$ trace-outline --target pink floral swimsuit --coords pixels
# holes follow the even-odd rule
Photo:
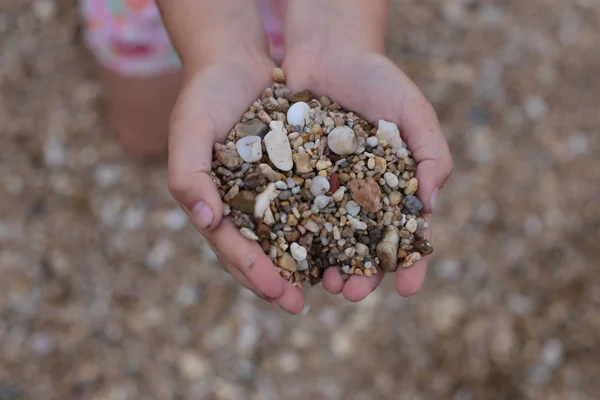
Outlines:
[[[92,51],[101,63],[108,68],[123,75],[136,76],[151,76],[180,68],[180,62],[171,44],[164,28],[157,8],[153,0],[79,0],[85,24],[85,39]],[[271,56],[278,61],[283,58],[283,17],[286,0],[257,0],[270,44]]]

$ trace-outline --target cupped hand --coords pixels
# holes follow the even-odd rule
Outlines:
[[[217,189],[210,176],[213,146],[215,142],[224,142],[229,132],[250,104],[257,99],[264,88],[270,86],[273,64],[268,56],[241,56],[237,53],[232,59],[204,66],[197,72],[187,73],[179,97],[172,114],[169,138],[169,186],[171,193],[186,212],[197,230],[205,236],[218,258],[222,267],[240,283],[261,298],[275,303],[288,313],[298,313],[304,308],[304,300],[302,292],[280,276],[278,270],[264,253],[258,244],[243,238],[229,218],[223,218],[223,205]]]
[[[430,226],[425,232],[425,238],[431,239],[431,214],[434,209],[438,192],[453,171],[453,162],[434,109],[414,83],[392,62],[382,54],[340,46],[335,51],[331,47],[321,49],[308,47],[288,50],[283,66],[291,90],[309,89],[318,96],[324,95],[348,109],[356,112],[373,123],[381,119],[395,122],[399,126],[402,136],[418,165],[416,175],[419,181],[417,196],[424,204],[424,210]],[[344,281],[338,268],[328,268],[323,279],[323,287],[332,294],[342,293],[348,301],[360,301],[370,294],[380,283],[383,277],[381,272],[373,277],[353,276]],[[396,291],[402,296],[413,296],[423,284],[427,268],[428,256],[424,257],[408,269],[398,268],[395,278]]]

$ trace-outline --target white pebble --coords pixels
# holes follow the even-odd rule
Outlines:
[[[351,215],[353,217],[354,217],[360,213],[361,209],[361,207],[354,201],[348,201],[346,204],[345,208],[349,215]]]
[[[296,184],[293,178],[292,177],[288,177],[286,180],[287,187],[291,189],[292,188],[296,186]]]
[[[371,136],[366,139],[366,144],[371,147],[373,147],[373,148],[378,146],[379,142],[378,138],[374,136]]]
[[[300,186],[296,186],[291,189],[292,194],[296,195],[301,191],[301,187]]]
[[[314,201],[314,204],[319,210],[324,208],[327,207],[328,203],[329,203],[329,199],[327,196],[323,195],[320,195],[316,197]]]
[[[260,218],[264,216],[267,209],[269,209],[270,202],[279,196],[279,192],[276,188],[274,183],[269,183],[266,189],[256,197],[255,204],[254,215],[255,213],[255,218]]]
[[[236,144],[237,151],[239,155],[245,162],[252,163],[260,161],[262,157],[262,147],[261,143],[262,139],[258,136],[247,136],[240,139]]]
[[[408,151],[406,148],[402,148],[396,151],[396,156],[400,159],[406,159],[404,158],[408,157]]]
[[[304,260],[300,260],[297,265],[297,270],[300,271],[304,271],[308,269],[309,267],[308,261],[305,258]]]
[[[230,208],[229,204],[223,203],[223,214],[224,216],[228,216],[231,212],[231,206]]]
[[[304,127],[309,119],[309,115],[310,107],[307,103],[303,102],[297,102],[290,107],[287,113],[287,120],[289,125],[295,126],[299,126]]]
[[[410,233],[414,233],[417,230],[418,224],[416,220],[417,219],[411,218],[406,223],[406,228]]]
[[[332,196],[332,198],[335,202],[339,202],[343,199],[346,189],[346,187],[341,186]]]
[[[284,124],[282,121],[271,121],[269,125],[270,129],[276,131],[281,131],[287,134]]]
[[[349,257],[353,257],[355,255],[356,251],[357,250],[353,247],[348,247],[350,248],[345,249],[344,254]]]
[[[307,255],[307,249],[300,245],[294,242],[290,246],[290,251],[293,258],[297,261],[302,261],[306,259]]]
[[[366,230],[367,228],[367,224],[359,220],[352,217],[352,216],[348,216],[348,221],[350,225],[353,229],[360,230]]]
[[[355,247],[356,249],[356,254],[359,256],[364,257],[368,255],[369,251],[368,246],[362,243],[356,243]]]
[[[310,190],[313,196],[318,197],[316,196],[322,195],[326,193],[330,190],[330,184],[327,178],[320,176],[315,176],[312,180],[311,179]]]
[[[334,120],[330,117],[326,117],[324,120],[324,125],[327,127],[333,127],[335,124]]]
[[[288,186],[285,182],[281,181],[277,181],[275,184],[275,187],[279,190],[285,190],[289,187]]]
[[[267,208],[264,213],[263,220],[263,221],[266,225],[271,226],[275,224],[276,222],[273,214],[270,208]]]
[[[307,149],[311,150],[315,147],[315,143],[313,142],[308,142],[304,144],[305,149]]]
[[[341,238],[341,234],[339,228],[340,227],[334,226],[333,229],[333,236],[335,240],[340,240]]]
[[[282,131],[273,130],[268,133],[263,140],[270,160],[276,168],[282,171],[290,171],[293,166],[292,152],[290,143],[286,134]]]
[[[329,243],[329,239],[328,241],[327,237],[323,236],[321,238],[321,242],[323,246],[327,246]]]
[[[373,263],[370,261],[368,261],[364,263],[364,267],[367,269],[373,268]]]
[[[251,230],[247,228],[244,227],[240,229],[240,231],[241,235],[245,238],[254,241],[258,241],[259,239],[257,235]]]
[[[396,151],[405,146],[401,138],[399,130],[396,124],[392,122],[389,122],[384,120],[380,120],[376,136],[380,141],[384,140],[391,146],[393,151]]]
[[[346,239],[341,239],[337,241],[338,246],[343,247],[346,243]]]
[[[352,154],[356,150],[357,144],[356,135],[352,129],[346,126],[342,126],[334,129],[330,132],[327,138],[327,143],[331,151],[339,155],[348,155]]]
[[[328,222],[325,222],[324,225],[325,228],[328,233],[331,233],[333,231],[333,227],[332,223]]]
[[[399,183],[398,177],[397,177],[392,173],[390,172],[386,172],[383,177],[384,177],[386,183],[391,189],[398,187]]]
[[[369,158],[368,162],[367,163],[368,168],[372,170],[373,169],[375,168],[375,162],[374,158]]]

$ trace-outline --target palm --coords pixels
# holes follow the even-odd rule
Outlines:
[[[418,195],[424,201],[426,213],[431,211],[429,199],[435,187],[439,187],[446,177],[440,178],[445,172],[439,170],[439,159],[447,154],[447,148],[434,113],[426,99],[408,77],[401,72],[390,60],[380,54],[348,51],[324,55],[299,52],[290,52],[284,63],[288,83],[293,90],[309,89],[318,95],[325,95],[372,121],[383,119],[396,122],[401,128],[403,137],[413,152],[413,156],[419,164],[417,173],[420,183]],[[353,301],[360,301],[378,286],[382,278],[382,274],[370,278],[359,276],[352,276],[348,281],[344,282],[338,270],[333,268],[328,270],[324,278],[323,285],[329,292],[336,294],[342,292],[347,299]],[[404,296],[415,294],[422,284],[426,272],[427,256],[408,270],[398,270],[396,278],[396,286],[398,293]],[[313,60],[319,60],[316,64]]]

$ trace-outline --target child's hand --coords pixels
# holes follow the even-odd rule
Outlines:
[[[188,214],[196,228],[206,237],[224,269],[240,283],[262,298],[274,302],[289,313],[298,313],[303,309],[304,301],[301,291],[279,276],[279,272],[257,243],[244,239],[229,218],[223,218],[223,206],[217,189],[210,177],[214,142],[224,142],[229,132],[252,102],[259,98],[263,89],[271,85],[273,63],[269,56],[267,43],[256,2],[245,0],[181,0],[177,1],[157,0],[165,25],[183,63],[184,71],[183,86],[172,114],[169,138],[169,185],[172,194]]]
[[[238,230],[228,218],[223,218],[223,206],[217,189],[210,177],[213,143],[224,141],[231,128],[254,100],[259,97],[263,88],[269,86],[271,79],[272,64],[268,57],[253,59],[236,59],[207,66],[186,79],[172,116],[169,143],[169,182],[171,193],[187,212],[196,228],[206,237],[224,269],[241,284],[263,299],[277,302],[286,312],[295,313],[302,311],[304,301],[301,291],[279,276],[279,272],[257,243],[248,241],[241,236]]]
[[[424,205],[424,212],[430,214],[434,208],[438,191],[453,171],[453,162],[433,108],[417,87],[397,66],[383,55],[383,28],[386,20],[380,16],[387,1],[333,0],[309,4],[318,0],[292,0],[288,15],[286,35],[286,57],[283,67],[286,73],[288,86],[295,90],[309,89],[318,95],[325,95],[374,122],[383,119],[397,123],[404,139],[418,164],[416,176],[419,181],[418,196]],[[349,301],[360,301],[378,286],[384,274],[378,274],[373,277],[352,276],[345,283],[337,269],[331,268],[325,273],[323,287],[332,294],[342,293]],[[427,267],[427,256],[423,258],[408,269],[398,268],[395,280],[397,292],[403,296],[413,295],[419,290],[423,283]],[[431,215],[427,215],[430,227],[425,233],[428,240],[431,235]],[[324,13],[315,14],[310,10],[312,5]],[[313,21],[314,26],[308,28],[305,21]]]

